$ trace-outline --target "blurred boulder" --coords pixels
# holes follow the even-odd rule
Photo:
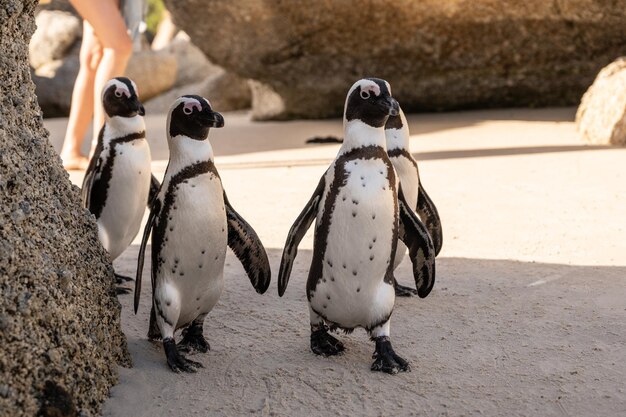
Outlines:
[[[49,133],[45,130],[30,74],[28,50],[30,37],[35,30],[34,17],[37,0],[13,0],[3,2],[0,11],[0,80],[2,91],[0,106],[0,253],[0,415],[13,417],[32,416],[95,416],[118,378],[118,365],[130,365],[130,358],[120,324],[120,305],[114,293],[115,280],[109,256],[100,243],[94,217],[82,208],[79,189],[72,185],[59,157],[48,140]]]
[[[136,83],[139,92],[139,96],[142,101],[146,101],[172,88],[176,81],[178,63],[174,54],[166,51],[162,51],[143,50],[133,54],[128,64],[125,75]]]
[[[583,96],[576,115],[576,123],[577,129],[582,139],[591,144],[612,145],[626,145],[626,57],[621,57],[604,68],[600,71],[592,85]]]
[[[36,92],[39,104],[45,117],[66,117],[69,113],[73,86],[79,70],[80,65],[78,53],[79,55],[80,44],[76,44],[72,49],[69,54],[62,59],[55,60],[47,63],[41,66],[31,75],[36,88]]]
[[[193,83],[197,83],[206,79],[210,76],[222,73],[223,69],[211,63],[200,49],[196,45],[192,44],[188,35],[183,32],[180,32],[172,39],[173,40],[158,51],[174,54],[177,64],[176,80],[174,86],[178,87]]]
[[[373,0],[367,2],[348,0],[339,2],[307,0],[296,2],[273,0],[252,0],[244,3],[225,0],[164,0],[175,24],[187,33],[212,62],[245,78],[254,79],[270,87],[282,100],[282,111],[275,118],[315,118],[341,115],[346,93],[355,80],[369,75],[389,79],[394,94],[408,111],[460,109],[511,106],[573,105],[578,102],[598,71],[622,53],[626,45],[626,1],[560,0],[555,2],[506,0],[410,1]]]
[[[251,94],[247,81],[220,68],[216,74],[211,75],[202,81],[174,88],[159,96],[145,103],[146,112],[150,114],[167,113],[174,100],[183,95],[190,94],[200,95],[210,100],[212,106],[215,110],[220,112],[246,109],[250,108],[251,102]]]
[[[36,17],[36,21],[37,29],[31,39],[29,46],[29,57],[30,65],[36,69],[46,64],[64,57],[72,45],[81,37],[82,29],[82,22],[75,16],[67,12],[42,10]]]

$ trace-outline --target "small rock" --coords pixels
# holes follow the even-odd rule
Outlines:
[[[602,69],[591,86],[583,96],[576,115],[576,125],[578,133],[583,140],[591,144],[608,145],[626,145],[626,57],[621,57]]]

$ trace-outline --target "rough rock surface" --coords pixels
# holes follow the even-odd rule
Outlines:
[[[31,39],[29,47],[29,58],[31,66],[36,69],[49,62],[63,58],[71,47],[81,37],[82,29],[82,24],[80,19],[70,13],[59,11],[52,11],[44,10],[36,15],[36,21],[37,29]]]
[[[337,116],[341,114],[346,91],[355,80],[364,76],[376,76],[389,80],[397,97],[408,111],[511,106],[571,105],[577,103],[597,72],[623,52],[626,45],[626,1],[593,0],[521,1],[514,0],[398,1],[386,0],[306,1],[252,0],[244,3],[225,0],[165,0],[176,25],[189,34],[193,42],[201,48],[211,61],[243,77],[255,79],[270,86],[284,101],[283,110],[273,118]]]
[[[592,144],[621,145],[626,145],[626,57],[621,57],[600,71],[594,82],[584,95],[582,99],[576,115],[576,123],[578,132],[582,139]]]
[[[80,205],[78,189],[72,185],[47,137],[31,81],[28,60],[28,41],[34,30],[35,0],[0,0],[0,149],[0,387],[0,416],[51,416],[96,415],[111,386],[117,381],[117,364],[130,364],[125,338],[120,329],[120,305],[113,293],[114,279],[108,256],[98,241],[96,227],[92,217]]]

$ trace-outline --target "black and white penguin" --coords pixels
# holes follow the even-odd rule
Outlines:
[[[86,171],[81,190],[83,204],[96,218],[100,240],[112,260],[116,259],[132,242],[140,229],[144,212],[149,200],[150,195],[158,190],[158,181],[151,175],[151,157],[150,148],[145,137],[144,108],[138,98],[137,87],[133,81],[124,77],[116,77],[106,83],[102,93],[102,102],[105,113],[105,123],[99,133],[96,148]],[[118,283],[131,278],[116,274]],[[123,288],[118,288],[118,292],[130,291]]]
[[[224,119],[220,113],[213,111],[208,100],[199,96],[189,95],[178,98],[170,108],[167,121],[167,131],[170,156],[162,185],[154,201],[140,247],[135,292],[135,312],[137,311],[141,289],[141,277],[147,240],[152,229],[152,283],[153,299],[149,335],[151,339],[162,338],[168,365],[175,371],[193,372],[201,365],[184,357],[179,351],[208,351],[210,347],[203,335],[203,323],[206,316],[214,307],[222,293],[224,266],[227,246],[231,248],[242,263],[247,274],[257,292],[263,294],[269,286],[271,273],[267,254],[255,231],[229,204],[214,162],[214,153],[207,136],[211,127],[220,128],[224,126]],[[174,340],[175,330],[184,328],[182,341],[177,346]]]
[[[392,98],[389,84],[384,80],[373,78],[357,81],[348,92],[344,110],[344,140],[336,158],[322,177],[313,195],[290,229],[282,256],[279,275],[278,292],[281,297],[285,292],[299,243],[314,220],[316,220],[313,255],[306,288],[310,315],[312,352],[319,355],[336,355],[345,350],[343,344],[327,332],[338,327],[349,332],[358,326],[366,329],[376,344],[372,370],[390,373],[409,370],[408,362],[393,352],[390,340],[390,317],[394,306],[393,263],[399,238],[408,246],[416,283],[420,297],[426,297],[433,287],[435,278],[435,251],[427,230],[404,197],[386,151],[384,126],[389,115],[396,115],[399,110],[398,103]]]
[[[440,252],[443,240],[441,221],[436,207],[426,192],[421,181],[417,162],[410,153],[410,135],[407,120],[401,108],[399,114],[390,116],[385,125],[387,152],[399,178],[406,201],[417,213],[426,226],[433,241],[436,256]],[[406,246],[400,241],[394,262],[394,271],[403,260],[407,249]],[[412,288],[401,285],[396,280],[396,296],[411,296],[416,292]]]

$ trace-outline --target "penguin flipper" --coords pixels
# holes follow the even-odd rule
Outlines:
[[[84,208],[90,208],[91,202],[91,195],[93,186],[95,181],[96,175],[101,170],[101,163],[100,158],[103,148],[103,132],[104,128],[102,128],[99,133],[96,147],[87,167],[81,188],[81,199]]]
[[[433,288],[435,280],[435,249],[429,233],[426,227],[407,202],[400,187],[398,194],[399,212],[399,237],[409,249],[409,256],[413,265],[413,273],[419,298],[425,298]]]
[[[443,239],[441,220],[439,216],[437,208],[426,192],[420,180],[418,194],[418,201],[416,209],[417,213],[425,224],[431,236],[435,250],[435,255],[438,255],[442,247]]]
[[[161,185],[160,183],[152,173],[151,175],[151,179],[149,192],[149,196],[147,204],[148,208],[150,209],[152,208],[152,204],[159,192]]]
[[[156,198],[152,203],[152,205],[148,219],[144,228],[144,231],[138,255],[137,269],[135,282],[134,299],[134,312],[137,313],[140,298],[142,283],[142,276],[145,257],[145,251],[148,239],[155,222],[157,213],[160,211],[160,201]],[[154,287],[154,278],[153,280],[153,289]]]
[[[242,264],[253,286],[258,293],[263,294],[269,286],[271,278],[271,271],[268,257],[265,249],[255,230],[232,208],[224,192],[224,201],[227,215],[228,233],[228,245],[235,254]]]
[[[323,195],[325,187],[325,180],[323,175],[318,185],[312,196],[300,214],[297,218],[289,231],[281,259],[278,281],[278,293],[281,298],[286,290],[295,258],[297,254],[298,245],[310,227],[318,212],[319,204]]]

